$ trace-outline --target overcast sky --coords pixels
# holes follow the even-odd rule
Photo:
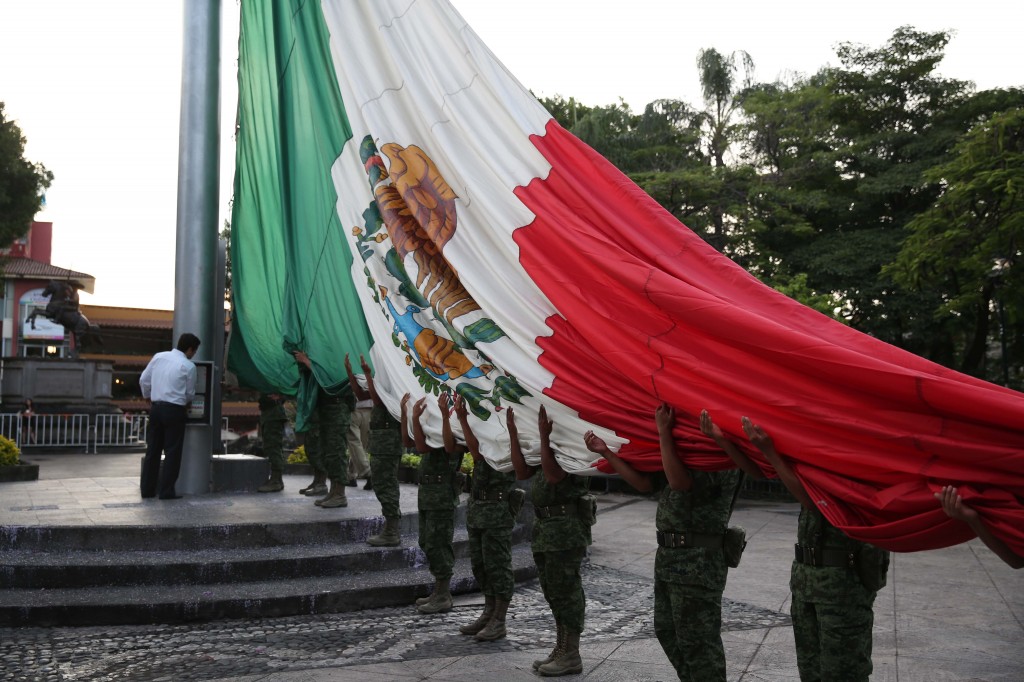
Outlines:
[[[104,305],[164,308],[172,307],[183,2],[169,0],[0,0],[0,100],[28,139],[26,156],[47,166],[56,176],[39,219],[54,221],[53,263],[96,276],[95,295],[83,295],[83,302]],[[688,2],[681,0],[453,0],[457,9],[517,78],[538,95],[572,95],[585,104],[611,104],[621,97],[636,111],[655,98],[675,98],[698,104],[701,96],[694,60],[699,49],[746,50],[754,59],[759,80],[771,80],[793,72],[812,73],[828,63],[836,64],[834,46],[846,41],[882,46],[897,26],[956,32],[940,71],[947,76],[973,81],[979,89],[1024,85],[1024,3],[1005,0],[946,1],[898,0],[830,4],[815,0]],[[230,134],[234,118],[238,11],[236,0],[223,0],[221,223],[228,217],[234,150]]]

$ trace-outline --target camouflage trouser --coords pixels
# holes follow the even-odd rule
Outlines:
[[[656,579],[655,584],[654,627],[657,638],[681,681],[726,680],[726,668],[724,650],[721,637],[721,607],[722,591],[709,589],[699,585],[679,584]]]
[[[397,476],[397,472],[401,457],[400,452],[393,455],[382,454],[382,455],[373,454],[370,460],[373,489],[380,504],[383,516],[388,519],[401,517],[400,502],[400,490]]]
[[[418,544],[426,556],[431,574],[437,579],[447,579],[453,575],[454,557],[453,541],[454,533],[454,509],[450,510],[419,510],[419,537]]]
[[[284,431],[286,422],[279,420],[269,420],[260,424],[260,432],[264,456],[269,460],[272,471],[278,473],[283,472],[285,461],[283,450]]]
[[[327,473],[328,478],[345,483],[347,479],[348,454],[346,448],[346,436],[351,416],[351,409],[342,403],[329,401],[323,401],[318,403],[309,420],[310,428],[305,434],[305,446],[308,460],[315,471]]]
[[[349,458],[347,473],[349,479],[364,478],[371,476],[371,464],[369,463],[365,447],[369,434],[371,408],[356,409],[351,415],[349,427],[347,431],[347,443]]]
[[[585,596],[583,591],[580,570],[581,563],[586,554],[585,546],[572,549],[541,552],[534,552],[533,557],[538,569],[538,573],[542,591],[552,611],[555,621],[574,633],[583,633],[585,610]]]
[[[479,585],[483,595],[492,596],[505,601],[511,601],[514,588],[511,548],[511,528],[469,528],[468,533],[471,564],[473,574]]]
[[[802,682],[867,682],[873,669],[871,656],[872,648],[873,604],[875,594],[871,593],[869,598],[852,599],[842,604],[819,604],[802,600],[794,594],[791,607],[799,673]]]

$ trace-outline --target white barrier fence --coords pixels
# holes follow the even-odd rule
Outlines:
[[[2,413],[0,417],[0,434],[14,441],[21,448],[45,448],[82,447],[95,453],[98,447],[142,447],[145,443],[148,414],[34,414],[28,418],[16,413]]]

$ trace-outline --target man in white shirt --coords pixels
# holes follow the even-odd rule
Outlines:
[[[347,436],[347,444],[349,455],[348,475],[349,479],[348,487],[357,487],[357,479],[362,478],[367,479],[363,490],[372,490],[372,483],[369,462],[366,451],[369,436],[370,424],[370,416],[374,402],[370,399],[356,400]],[[367,383],[364,375],[360,374],[353,376],[362,390],[366,391]]]
[[[140,486],[143,498],[176,499],[182,497],[175,492],[175,486],[180,470],[187,409],[195,394],[197,369],[191,360],[200,345],[200,339],[192,333],[184,333],[179,338],[175,350],[158,353],[152,358],[140,377],[140,387],[144,398],[152,401],[147,438],[147,449],[143,464]],[[165,457],[161,468],[161,453]]]

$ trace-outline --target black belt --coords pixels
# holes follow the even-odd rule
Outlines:
[[[707,534],[688,532],[662,531],[656,531],[657,544],[662,547],[673,548],[693,548],[700,547],[714,549],[721,549],[723,544],[723,534]]]
[[[795,560],[802,564],[815,567],[840,567],[847,566],[853,568],[855,564],[855,555],[853,551],[832,547],[826,547],[820,548],[803,546],[795,544]]]
[[[182,409],[186,408],[186,404],[179,404],[167,401],[152,401],[152,405],[159,405],[176,407]]]
[[[474,491],[472,496],[474,500],[481,501],[500,501],[507,500],[507,493],[502,490],[493,490],[489,491],[481,490]]]
[[[438,475],[421,475],[420,480],[420,484],[440,484],[452,481],[449,475],[440,474]]]
[[[577,513],[577,500],[573,500],[559,505],[554,505],[543,507],[535,507],[535,516],[542,519],[557,516],[564,516]]]

